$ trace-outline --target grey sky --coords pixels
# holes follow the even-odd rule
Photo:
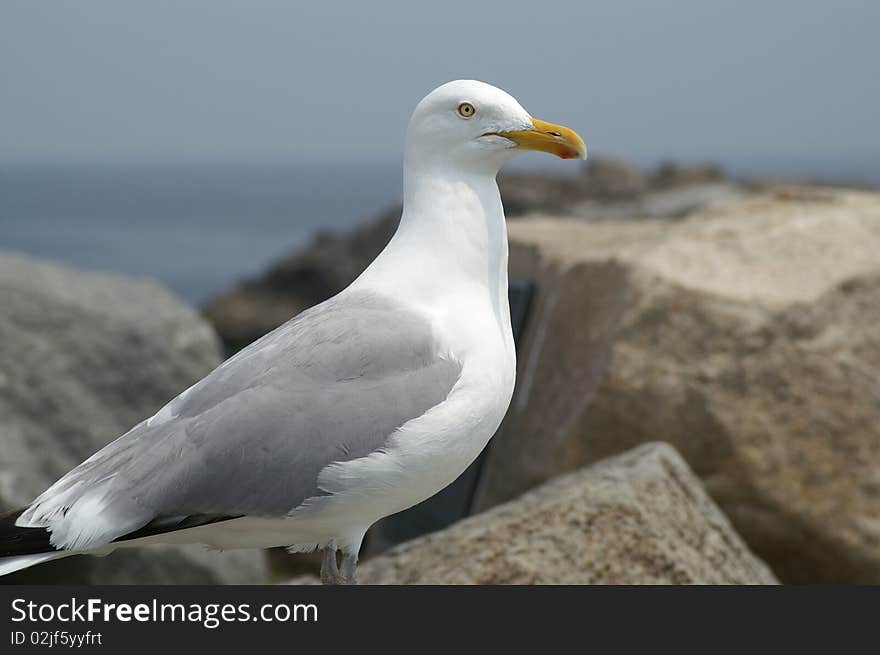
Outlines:
[[[376,2],[84,1],[46,2],[3,0],[0,6],[0,159],[103,157],[240,158],[249,157],[394,158],[400,154],[405,122],[414,104],[435,85],[459,77],[479,78],[507,89],[535,116],[567,124],[583,134],[591,151],[644,159],[657,156],[718,158],[759,154],[813,155],[875,152],[880,146],[876,124],[880,108],[877,29],[880,22],[880,2],[774,2],[497,2]]]

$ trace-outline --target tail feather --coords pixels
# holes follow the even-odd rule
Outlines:
[[[50,532],[44,528],[21,527],[16,525],[16,521],[24,510],[17,510],[0,516],[0,558],[56,552],[56,548],[50,544]]]
[[[77,554],[88,554],[103,555],[111,551],[116,545],[128,542],[135,542],[150,537],[157,537],[163,534],[191,529],[214,523],[240,518],[239,516],[189,515],[157,518],[141,528],[131,531],[107,544],[108,548],[102,548],[85,551],[78,550],[57,549],[50,543],[50,531],[43,527],[23,527],[15,524],[25,510],[17,510],[0,516],[0,576],[51,560]]]
[[[69,553],[62,551],[56,551],[56,552],[7,557],[0,557],[0,576],[4,576],[11,573],[51,560],[68,555]]]
[[[44,528],[27,528],[16,526],[15,522],[23,510],[18,510],[0,516],[0,576],[5,575],[53,559],[67,555],[66,551],[59,551],[50,544],[48,531]]]

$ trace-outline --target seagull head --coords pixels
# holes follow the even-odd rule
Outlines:
[[[474,80],[456,80],[445,84],[432,91],[417,105],[409,123],[406,140],[406,159],[409,166],[451,166],[494,175],[501,166],[519,151],[530,150],[547,152],[562,158],[586,159],[586,147],[581,137],[569,128],[534,118],[511,95],[496,87]]]

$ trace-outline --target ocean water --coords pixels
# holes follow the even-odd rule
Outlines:
[[[270,263],[321,230],[342,231],[376,214],[398,200],[403,180],[398,163],[356,164],[180,164],[141,163],[137,164],[0,165],[0,249],[21,252],[85,268],[156,278],[190,303],[198,305],[243,278],[259,274]]]
[[[403,181],[399,162],[353,163],[320,163],[233,163],[0,164],[0,249],[13,250],[80,267],[156,278],[191,304],[199,305],[241,279],[257,275],[276,259],[310,239],[318,230],[337,231],[349,229],[398,201]],[[880,157],[843,157],[766,157],[733,159],[723,164],[728,173],[742,177],[802,178],[857,182],[880,186]],[[529,156],[516,168],[570,174],[579,170],[570,163]]]

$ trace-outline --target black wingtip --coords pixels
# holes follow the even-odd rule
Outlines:
[[[19,509],[0,515],[0,557],[8,557],[51,552],[58,550],[50,544],[50,533],[45,528],[31,528],[16,526],[15,522],[25,510]]]
[[[32,528],[16,526],[15,522],[25,510],[19,509],[0,515],[0,558],[54,552],[58,550],[50,542],[50,532],[44,528]],[[155,519],[143,527],[118,538],[114,542],[127,541],[200,526],[241,517],[235,516],[191,515]]]

